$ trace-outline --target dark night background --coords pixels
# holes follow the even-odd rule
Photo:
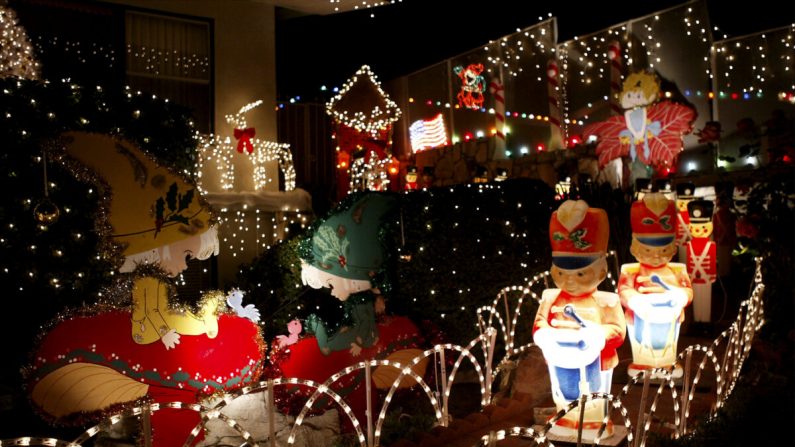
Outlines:
[[[601,30],[616,24],[685,3],[681,1],[633,1],[621,0],[609,2],[544,2],[512,0],[492,0],[485,2],[442,0],[405,0],[391,5],[325,16],[298,16],[290,10],[277,9],[277,90],[281,101],[300,95],[302,101],[325,100],[329,93],[320,91],[320,85],[339,86],[363,64],[369,64],[381,82],[414,72],[444,59],[486,44],[489,39],[496,39],[537,23],[540,16],[545,20],[550,12],[557,19],[559,42]],[[715,40],[723,39],[724,34],[730,38],[788,25],[795,22],[795,1],[762,0],[737,4],[718,0],[707,0],[712,29]]]

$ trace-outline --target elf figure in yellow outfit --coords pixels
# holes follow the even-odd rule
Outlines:
[[[207,292],[197,313],[173,306],[171,279],[186,270],[188,258],[206,259],[218,252],[218,237],[209,209],[201,200],[194,185],[159,164],[132,144],[106,135],[79,133],[64,134],[65,150],[69,165],[98,184],[106,203],[100,228],[109,232],[110,242],[123,251],[124,262],[118,271],[132,274],[131,307],[94,306],[60,322],[44,336],[28,372],[32,401],[45,415],[59,423],[84,423],[136,403],[143,398],[163,403],[175,401],[192,404],[207,395],[244,386],[257,380],[262,368],[262,337],[257,323],[259,312],[252,306],[242,307],[240,292],[226,299],[237,314],[227,311],[222,292]],[[164,447],[181,445],[201,419],[194,411],[165,408],[152,414],[153,446]]]

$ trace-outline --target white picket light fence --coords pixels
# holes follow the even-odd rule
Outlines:
[[[313,390],[293,424],[288,439],[289,446],[295,442],[297,431],[315,402],[324,395],[332,399],[350,420],[360,445],[366,447],[378,446],[387,411],[395,392],[403,380],[413,380],[422,388],[434,412],[438,425],[448,426],[448,402],[453,383],[464,360],[469,360],[477,374],[481,395],[481,408],[492,402],[492,384],[506,365],[534,344],[529,341],[520,345],[516,339],[516,330],[524,301],[541,299],[537,289],[549,288],[549,271],[534,276],[526,285],[506,287],[499,292],[491,305],[477,309],[476,314],[480,334],[466,345],[440,344],[424,351],[406,363],[383,360],[363,361],[342,369],[322,383],[293,378],[275,378],[226,394],[214,407],[176,402],[138,406],[108,417],[70,442],[52,438],[28,437],[0,440],[0,446],[36,446],[79,447],[101,431],[129,417],[140,418],[146,446],[151,445],[150,422],[151,414],[164,408],[178,408],[196,411],[202,415],[202,419],[187,436],[184,445],[189,446],[209,420],[220,419],[237,432],[245,445],[258,446],[246,428],[222,413],[222,409],[240,396],[266,391],[270,434],[266,445],[276,446],[273,420],[276,411],[272,391],[275,387],[301,385]],[[756,333],[764,323],[763,301],[764,285],[761,272],[762,259],[757,257],[753,289],[748,299],[742,302],[737,319],[708,346],[695,345],[686,347],[678,354],[677,362],[685,365],[681,397],[670,374],[666,369],[646,371],[630,379],[618,395],[595,393],[582,396],[552,418],[539,431],[529,427],[515,427],[486,434],[481,438],[481,445],[489,445],[508,436],[526,438],[537,444],[549,444],[547,433],[554,423],[571,411],[592,399],[604,399],[623,423],[627,431],[627,442],[630,447],[644,446],[656,414],[660,399],[667,394],[673,401],[673,414],[668,415],[673,422],[673,437],[679,437],[692,432],[694,427],[688,425],[690,406],[698,383],[706,369],[714,370],[716,383],[714,400],[707,416],[713,418],[733,390]],[[364,369],[367,400],[366,421],[359,421],[349,405],[332,388],[340,378]],[[376,419],[372,408],[370,371],[374,367],[396,368],[398,375],[387,393]],[[441,392],[434,392],[423,378],[416,374],[411,367],[427,359],[440,372]],[[640,405],[637,421],[633,424],[625,403],[627,394],[641,392]],[[497,366],[493,368],[496,342],[502,340],[504,353]],[[663,376],[653,397],[649,396],[652,375]],[[457,356],[449,375],[446,370],[447,352]],[[597,445],[607,422],[608,415],[595,441]],[[615,289],[616,279],[609,272],[608,277]],[[479,347],[482,361],[473,353]],[[697,365],[695,375],[690,373],[695,361]],[[615,252],[609,254],[615,262]],[[643,387],[632,386],[641,382]]]

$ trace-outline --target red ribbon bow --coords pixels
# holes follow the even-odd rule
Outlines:
[[[246,129],[234,128],[234,137],[238,140],[237,149],[237,153],[243,153],[244,149],[249,153],[247,154],[252,154],[254,149],[251,139],[255,136],[255,128],[251,127]]]

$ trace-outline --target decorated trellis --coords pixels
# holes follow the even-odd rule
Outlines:
[[[394,166],[391,148],[392,144],[392,125],[401,115],[401,111],[383,90],[368,65],[363,65],[345,84],[338,94],[326,104],[327,111],[336,125],[334,136],[336,143],[338,178],[338,196],[342,196],[349,191],[376,190],[388,190],[391,182],[396,179],[397,170]]]

